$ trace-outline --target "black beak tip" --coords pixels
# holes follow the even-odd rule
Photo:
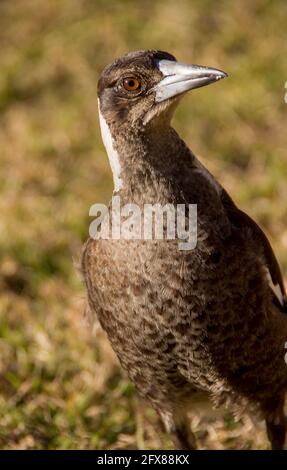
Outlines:
[[[216,75],[215,79],[218,81],[228,77],[229,75],[225,72],[221,71],[217,74],[219,75]]]

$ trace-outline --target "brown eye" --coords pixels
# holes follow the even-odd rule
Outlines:
[[[131,77],[130,77],[123,79],[123,84],[124,88],[128,91],[137,91],[140,89],[141,85],[139,80],[135,78]]]

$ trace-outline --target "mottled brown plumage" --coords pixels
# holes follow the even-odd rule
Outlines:
[[[196,395],[205,395],[218,404],[226,402],[236,411],[245,409],[247,405],[260,413],[266,419],[268,436],[274,448],[283,448],[286,428],[283,408],[287,379],[287,366],[284,360],[287,333],[286,296],[280,270],[269,243],[260,228],[245,214],[238,209],[222,187],[202,165],[170,126],[170,119],[179,99],[179,95],[156,102],[157,86],[164,78],[159,66],[159,60],[174,62],[174,56],[156,51],[145,51],[126,55],[105,69],[99,83],[99,106],[112,137],[119,161],[120,184],[115,193],[121,196],[122,203],[136,203],[142,208],[145,203],[198,204],[198,240],[195,250],[179,251],[178,240],[88,240],[83,251],[82,268],[87,289],[91,319],[98,318],[121,362],[141,396],[150,402],[160,415],[178,447],[190,449],[196,445],[185,414]],[[132,93],[122,88],[123,77],[137,77],[141,83],[141,89]],[[278,300],[270,286],[271,280],[279,293]]]

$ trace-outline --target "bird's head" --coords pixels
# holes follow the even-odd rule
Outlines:
[[[228,75],[218,69],[195,65],[186,65],[176,61],[175,57],[167,52],[149,50],[129,53],[116,60],[105,68],[98,83],[98,93],[100,113],[109,127],[123,127],[127,129],[139,128],[150,123],[158,124],[169,122],[173,112],[181,96],[189,91],[209,84],[224,78]]]

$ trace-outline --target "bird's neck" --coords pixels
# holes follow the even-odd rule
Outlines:
[[[118,130],[108,127],[101,117],[101,128],[103,140],[107,151],[113,175],[114,183],[114,191],[124,196],[131,202],[144,198],[154,198],[159,190],[159,185],[168,184],[172,174],[174,176],[180,173],[180,169],[191,156],[189,150],[173,128],[168,125],[149,126],[130,129],[124,128]]]

